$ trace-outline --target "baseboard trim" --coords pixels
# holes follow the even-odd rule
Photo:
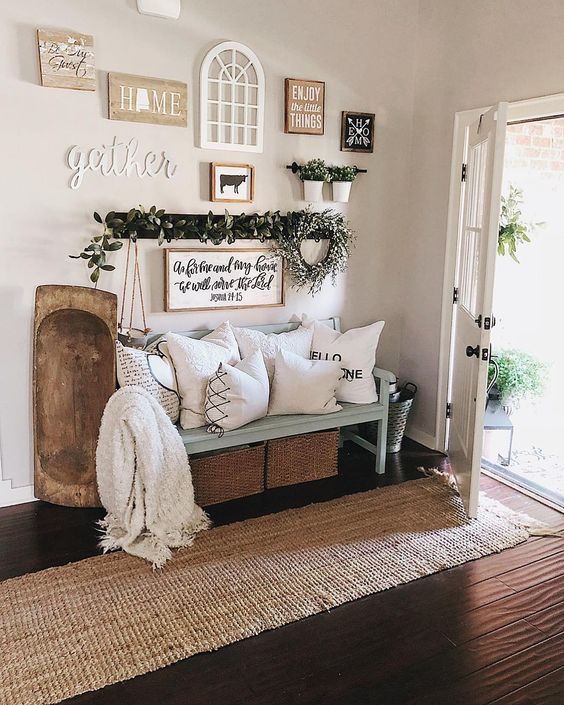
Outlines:
[[[405,433],[406,437],[432,450],[437,450],[437,444],[436,439],[433,435],[428,434],[420,429],[415,427],[408,427]]]
[[[37,501],[34,495],[34,486],[30,485],[22,487],[12,487],[12,480],[0,480],[0,507],[6,507],[34,501]]]

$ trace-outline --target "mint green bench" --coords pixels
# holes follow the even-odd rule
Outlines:
[[[374,367],[373,374],[377,383],[379,394],[379,402],[370,404],[360,404],[342,403],[342,410],[331,414],[321,415],[295,415],[269,416],[250,423],[236,430],[225,432],[222,438],[207,432],[205,427],[185,430],[178,427],[189,456],[220,449],[236,447],[278,438],[337,428],[341,430],[341,437],[352,441],[369,451],[375,456],[375,471],[382,475],[385,471],[387,423],[388,419],[389,385],[395,381],[395,375],[388,371]],[[357,426],[362,423],[378,421],[377,443],[373,444],[358,434]],[[290,331],[298,327],[300,323],[285,323],[248,327],[267,333],[278,333]],[[321,322],[336,330],[340,330],[340,319],[335,317]],[[210,332],[206,330],[177,333],[194,338],[201,338]],[[161,334],[154,334],[149,338],[149,343],[157,339]]]

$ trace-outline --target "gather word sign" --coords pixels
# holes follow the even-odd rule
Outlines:
[[[159,154],[150,150],[144,154],[138,154],[139,148],[138,140],[134,138],[126,142],[121,141],[115,136],[112,143],[101,147],[84,150],[77,146],[71,147],[67,155],[67,165],[74,173],[70,180],[70,187],[75,190],[81,187],[85,175],[88,171],[97,172],[104,176],[123,176],[154,177],[162,173],[168,180],[176,174],[177,164],[163,151]]]
[[[282,259],[265,249],[185,249],[167,248],[164,253],[165,257],[165,311],[187,311],[284,305],[284,280]]]
[[[37,34],[42,86],[95,91],[96,85],[93,36],[62,30],[44,30],[38,29]]]
[[[108,79],[109,101],[109,115],[110,119],[154,124],[187,127],[187,84],[183,82],[117,73],[109,73]]]
[[[285,132],[295,134],[313,134],[324,135],[324,127],[325,82],[287,78],[285,82]]]

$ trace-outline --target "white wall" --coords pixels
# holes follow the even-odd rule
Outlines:
[[[398,368],[402,319],[398,267],[405,254],[397,250],[407,226],[406,186],[410,169],[410,148],[417,0],[355,0],[354,4],[333,0],[269,2],[262,0],[186,0],[180,21],[173,22],[137,15],[134,0],[30,0],[2,4],[0,20],[0,94],[3,221],[1,231],[0,286],[0,325],[4,336],[0,348],[0,443],[3,476],[19,488],[32,480],[31,349],[32,314],[35,286],[45,283],[87,284],[85,267],[66,255],[79,252],[95,229],[91,211],[125,210],[137,204],[155,204],[172,212],[207,212],[208,162],[227,158],[255,163],[257,176],[256,209],[301,209],[299,182],[283,165],[315,156],[369,168],[355,183],[348,215],[358,234],[358,245],[337,287],[326,286],[316,299],[290,291],[285,308],[232,312],[231,319],[240,325],[285,320],[304,311],[319,317],[341,315],[346,328],[382,318],[387,321],[378,361],[383,367]],[[261,156],[196,149],[197,76],[202,57],[212,45],[228,38],[248,44],[262,60],[267,80],[265,147]],[[109,121],[106,117],[108,70],[187,81],[189,88],[190,109],[188,129]],[[65,156],[69,146],[96,147],[113,139],[137,137],[143,149],[166,150],[179,162],[177,177],[169,181],[87,175],[79,191],[70,191]],[[92,93],[40,87],[35,30],[39,27],[66,27],[95,36],[99,91]],[[283,78],[293,76],[327,81],[326,135],[322,137],[289,136],[283,133]],[[162,254],[153,243],[144,243],[142,264],[149,303],[149,325],[155,330],[214,327],[226,314],[164,314],[162,307]],[[374,155],[349,155],[339,152],[340,111],[344,109],[376,112],[376,149]],[[101,287],[119,291],[121,274],[103,277]],[[434,300],[426,317],[439,306]],[[437,235],[437,256],[442,235]]]
[[[401,309],[403,313],[403,331],[401,345],[400,377],[414,380],[420,388],[412,419],[413,427],[426,434],[434,435],[438,370],[440,323],[453,121],[455,112],[490,105],[500,101],[512,101],[564,91],[564,43],[561,36],[564,23],[564,2],[556,0],[421,0],[418,26],[413,137],[410,221],[399,259],[403,262]]]

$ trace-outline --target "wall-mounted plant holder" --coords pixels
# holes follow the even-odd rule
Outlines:
[[[349,201],[351,186],[356,177],[360,173],[367,173],[367,169],[360,169],[355,166],[327,167],[322,160],[314,159],[301,166],[295,161],[290,165],[286,165],[294,174],[298,174],[303,183],[304,193],[304,200],[311,203],[322,201],[323,184],[327,181],[332,183],[333,201],[345,203]]]

